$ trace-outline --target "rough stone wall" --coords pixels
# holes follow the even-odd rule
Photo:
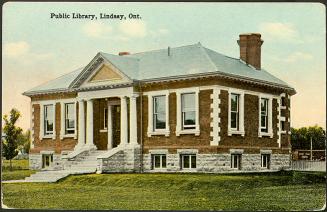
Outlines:
[[[118,151],[117,153],[108,158],[104,159],[102,159],[102,163],[101,168],[102,172],[140,172],[140,155],[141,151],[139,146],[134,148],[127,148],[123,150]]]
[[[241,170],[236,170],[231,168],[231,154],[197,154],[196,165],[197,168],[193,170],[185,170],[181,169],[180,160],[180,154],[166,154],[167,165],[166,169],[157,170],[153,170],[152,167],[151,154],[144,154],[143,157],[144,172],[193,172],[214,173],[237,172],[277,171],[283,169],[289,168],[289,162],[290,156],[286,154],[271,154],[271,158],[270,169],[262,168],[261,165],[261,154],[242,154],[241,159]]]
[[[42,154],[29,154],[29,168],[33,170],[38,170],[42,169]],[[50,167],[47,168],[50,170],[59,170],[63,168],[63,162],[61,159],[61,154],[53,154],[53,161]]]

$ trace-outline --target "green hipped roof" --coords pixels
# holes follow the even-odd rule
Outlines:
[[[257,70],[251,66],[248,65],[239,59],[229,57],[204,47],[199,43],[196,44],[172,48],[169,49],[169,56],[167,48],[163,49],[144,52],[121,56],[100,52],[99,54],[111,63],[132,80],[146,80],[192,75],[211,73],[215,73],[244,79],[253,80],[262,83],[272,84],[280,87],[292,89],[292,87],[285,82],[272,75],[265,70]],[[26,95],[34,93],[58,91],[64,91],[69,89],[73,81],[85,70],[81,68],[36,87],[24,93]]]

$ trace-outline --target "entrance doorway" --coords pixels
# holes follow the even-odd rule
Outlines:
[[[117,147],[120,142],[120,130],[121,118],[120,120],[121,114],[121,106],[119,105],[113,105],[112,108],[112,123],[113,141],[113,147]]]

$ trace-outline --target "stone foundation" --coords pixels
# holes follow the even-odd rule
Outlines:
[[[42,169],[42,154],[40,153],[36,154],[29,154],[29,168],[32,170],[38,170]],[[61,154],[53,154],[53,160],[52,164],[48,167],[45,169],[50,170],[59,170],[63,168],[62,166],[63,162],[61,159]]]
[[[102,172],[112,173],[116,172],[140,172],[140,151],[141,153],[140,147],[132,147],[126,149],[120,150],[116,153],[110,157],[108,158],[98,160],[99,162],[99,166]]]
[[[158,170],[156,169],[152,169],[152,163],[151,154],[143,154],[143,168],[144,172],[191,172],[214,173],[239,172],[255,172],[272,171],[276,171],[284,169],[288,169],[290,166],[290,155],[286,154],[270,154],[270,165],[269,169],[261,167],[261,154],[242,154],[241,159],[241,169],[239,170],[231,168],[231,154],[196,154],[196,169],[189,169],[185,170],[181,169],[181,163],[180,154],[166,154],[166,164],[167,168]]]

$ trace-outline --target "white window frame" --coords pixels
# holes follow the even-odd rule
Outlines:
[[[68,137],[72,137],[75,139],[77,139],[77,103],[76,99],[61,99],[60,101],[61,115],[60,121],[61,119],[60,126],[60,138],[61,140]],[[75,108],[74,115],[74,123],[75,129],[73,134],[66,134],[66,122],[65,124],[66,116],[66,104],[70,104],[68,103],[73,103],[74,105],[74,110]]]
[[[55,139],[56,137],[56,121],[55,117],[56,111],[56,102],[54,101],[42,101],[44,102],[40,102],[40,132],[39,136],[41,141],[44,138],[50,138]],[[44,121],[45,123],[44,117],[45,119],[44,109],[46,105],[52,105],[53,107],[53,133],[48,135],[45,134],[45,130]]]
[[[184,170],[196,170],[197,168],[197,155],[195,154],[180,154],[181,164],[181,169]],[[189,157],[189,167],[184,167],[184,157]],[[193,155],[195,158],[195,166],[196,167],[192,168],[192,159]]]
[[[270,161],[271,155],[269,154],[261,154],[261,168],[266,169],[270,169]],[[265,158],[266,166],[264,166],[264,165],[264,160]]]
[[[44,120],[43,120],[45,125],[44,128],[45,132],[44,130],[44,136],[52,136],[54,133],[54,129],[52,129],[51,131],[47,129],[47,127],[46,120],[49,120],[45,118],[48,116],[45,113],[46,110],[45,109],[49,107],[52,107],[53,112],[53,114],[55,110],[54,109],[55,105],[54,107],[54,104],[45,104],[47,105],[43,105],[44,116]],[[54,128],[54,117],[52,117],[53,127]]]
[[[65,135],[74,135],[76,130],[76,103],[74,102],[70,102],[62,104],[64,105],[65,114],[64,119],[64,125]],[[69,128],[66,126],[67,112],[67,106],[68,104],[72,104],[74,109],[74,113],[73,111],[74,117],[74,128]],[[74,130],[74,133],[66,133],[67,130]]]
[[[167,169],[167,155],[165,154],[151,154],[152,169],[155,170],[163,170]],[[160,162],[160,167],[155,167],[155,161],[156,155],[157,157],[159,156],[160,160],[159,158]],[[163,167],[163,163],[161,162],[163,162],[162,157],[165,156],[166,158],[166,162],[165,167]]]
[[[228,89],[228,94],[229,92],[228,99],[228,136],[232,136],[234,134],[239,134],[242,136],[246,135],[245,134],[244,127],[244,92],[243,90],[233,89]],[[231,95],[234,94],[238,95],[239,98],[238,103],[239,101],[238,112],[238,129],[231,128]]]
[[[286,134],[286,129],[282,130],[282,122],[284,122],[284,127],[286,127],[286,118],[284,117],[280,117],[280,131],[282,134]]]
[[[148,137],[150,137],[154,135],[162,135],[169,136],[170,132],[169,123],[169,90],[163,90],[159,91],[155,91],[143,93],[148,96],[148,128],[147,133]],[[153,120],[154,114],[154,105],[153,101],[155,96],[165,96],[165,101],[166,125],[165,129],[155,129]]]
[[[199,114],[199,94],[200,90],[199,87],[191,87],[193,88],[188,88],[178,89],[174,92],[176,92],[176,116],[177,114],[176,123],[176,136],[180,136],[182,134],[194,134],[195,136],[199,136],[200,134]],[[186,94],[189,93],[195,93],[195,129],[183,129],[182,126],[183,126],[182,123],[183,119],[182,118],[182,103],[181,98],[182,94]]]
[[[271,95],[261,94],[258,96],[259,100],[259,111],[258,109],[259,113],[258,115],[259,119],[258,133],[258,137],[269,136],[271,138],[273,138],[273,134],[272,119],[272,106],[273,96]],[[262,99],[267,99],[268,101],[268,132],[261,132],[261,103]]]
[[[286,104],[287,99],[286,96],[285,92],[284,94],[283,92],[280,96],[280,109],[286,109],[286,105],[282,105],[282,101],[283,103],[282,99],[284,98]]]
[[[241,170],[241,160],[242,154],[234,153],[232,153],[231,156],[231,169],[237,170]],[[234,163],[236,157],[237,159],[237,167],[234,166]]]
[[[263,98],[261,98],[261,103],[266,102],[266,110],[264,114],[262,114],[263,111],[261,110],[260,115],[261,123],[260,127],[261,133],[264,129],[268,131],[268,116],[269,104],[268,106],[269,102],[269,99]],[[266,117],[265,118],[265,122],[263,127],[262,125],[262,116]],[[260,104],[260,110],[261,108],[262,110],[261,106]]]

